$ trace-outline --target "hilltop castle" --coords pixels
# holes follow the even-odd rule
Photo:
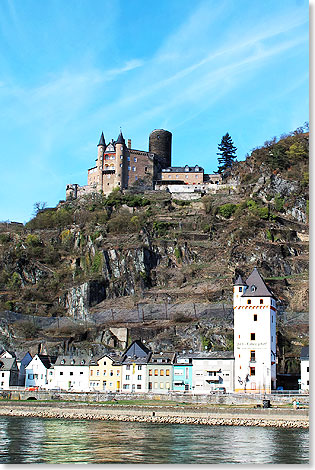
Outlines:
[[[88,184],[82,187],[77,184],[69,184],[66,188],[66,200],[75,199],[83,195],[98,192],[109,194],[114,188],[127,189],[135,185],[141,186],[147,189],[155,189],[156,186],[163,187],[170,185],[200,185],[207,182],[219,184],[221,180],[221,175],[205,175],[202,167],[197,166],[171,167],[172,149],[172,133],[162,129],[157,129],[152,131],[149,137],[149,151],[132,149],[130,138],[126,143],[121,130],[116,141],[112,140],[107,143],[102,131],[98,146],[96,165],[88,170]]]

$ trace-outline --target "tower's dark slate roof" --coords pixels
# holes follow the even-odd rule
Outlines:
[[[306,347],[302,347],[301,352],[300,358],[303,359],[309,359],[309,346],[304,346]]]
[[[235,283],[233,284],[237,286],[237,285],[241,286],[245,286],[246,284],[243,280],[241,276],[239,275]]]
[[[100,139],[98,146],[104,146],[104,147],[106,146],[105,141],[104,135],[102,131]]]
[[[272,293],[270,292],[258,271],[256,267],[254,269],[248,278],[247,278],[245,282],[248,287],[243,295],[243,297],[273,297]]]
[[[122,134],[122,131],[120,131],[118,138],[116,142],[116,144],[125,144],[125,140]]]

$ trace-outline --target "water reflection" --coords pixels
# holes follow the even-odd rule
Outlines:
[[[158,425],[142,423],[66,420],[32,418],[0,417],[0,463],[48,463],[52,464],[65,463],[154,463],[158,464],[177,463],[214,464],[225,463],[258,464],[275,463],[308,463],[309,455],[309,430],[302,430],[267,428],[178,425]]]

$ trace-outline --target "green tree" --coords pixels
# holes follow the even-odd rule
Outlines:
[[[218,146],[219,153],[217,151],[218,159],[218,173],[224,173],[227,169],[231,167],[236,157],[236,152],[237,148],[235,147],[231,137],[227,132],[222,138],[221,142]]]

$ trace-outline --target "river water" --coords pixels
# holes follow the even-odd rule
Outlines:
[[[287,429],[255,427],[216,426],[138,423],[107,421],[69,420],[11,417],[0,417],[0,464],[9,464],[43,463],[52,464],[75,463],[181,464],[296,464],[307,464],[309,460],[309,431],[304,429]]]

